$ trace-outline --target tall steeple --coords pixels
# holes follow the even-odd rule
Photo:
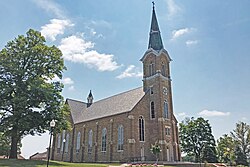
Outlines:
[[[155,11],[154,2],[152,2],[153,4],[153,8],[152,17],[151,24],[150,33],[149,42],[148,49],[152,48],[153,49],[157,51],[159,51],[164,48],[163,45],[160,32],[157,20]]]

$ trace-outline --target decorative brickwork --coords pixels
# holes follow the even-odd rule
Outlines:
[[[141,60],[143,64],[143,87],[134,89],[93,103],[93,94],[90,92],[87,103],[68,99],[65,101],[69,106],[71,113],[71,121],[73,126],[71,131],[66,131],[64,135],[58,134],[54,137],[52,157],[56,160],[75,162],[126,162],[137,159],[149,161],[155,161],[155,157],[150,150],[152,144],[159,143],[161,150],[159,157],[160,161],[180,161],[180,153],[178,133],[177,121],[173,113],[173,109],[170,70],[170,63],[171,59],[163,46],[154,9],[153,8],[152,22],[150,34],[149,48],[144,55]],[[63,137],[68,134],[69,138],[67,142],[67,152],[65,152],[65,145]],[[161,42],[156,45],[151,42]]]

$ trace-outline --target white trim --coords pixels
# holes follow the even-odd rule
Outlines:
[[[156,56],[160,56],[162,53],[166,55],[167,59],[169,62],[172,61],[172,60],[169,55],[168,53],[164,48],[162,49],[158,52],[155,50],[151,48],[149,48],[144,54],[142,58],[141,57],[140,61],[144,61],[149,54],[151,53],[155,55]]]
[[[143,78],[143,81],[148,80],[149,80],[158,76],[159,76],[164,80],[168,81],[172,81],[173,80],[169,77],[171,76],[167,77],[164,76],[160,73],[158,72],[154,74],[154,75],[146,77]]]

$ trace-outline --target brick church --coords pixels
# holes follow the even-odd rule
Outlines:
[[[158,24],[154,7],[153,6],[148,48],[140,60],[143,65],[143,86],[94,102],[92,93],[90,92],[87,98],[87,102],[84,102],[71,99],[67,99],[66,102],[70,109],[70,115],[72,126],[72,130],[63,132],[55,135],[52,150],[52,159],[61,161],[78,162],[117,162],[140,161],[155,161],[156,159],[150,150],[152,144],[158,143],[161,150],[159,157],[160,161],[180,161],[180,150],[179,145],[177,121],[173,113],[172,93],[170,71],[170,63],[171,59],[168,53],[164,48]]]

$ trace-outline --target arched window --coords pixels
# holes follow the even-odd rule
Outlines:
[[[145,141],[145,133],[144,120],[142,116],[140,116],[139,119],[139,141]]]
[[[60,153],[61,139],[61,134],[58,134],[57,147],[57,153]]]
[[[93,132],[91,129],[88,134],[88,153],[91,153],[92,151],[92,144],[93,136]]]
[[[123,150],[124,136],[124,129],[122,125],[119,125],[118,128],[118,151],[119,151]]]
[[[150,104],[150,111],[151,119],[154,119],[155,117],[155,109],[153,100]]]
[[[76,146],[76,152],[79,152],[80,148],[80,147],[81,133],[79,131],[77,135]]]
[[[164,101],[164,111],[163,116],[164,118],[168,118],[169,117],[168,112],[168,105],[167,101]]]
[[[106,152],[107,146],[106,144],[107,140],[107,129],[105,128],[103,128],[102,133],[102,140],[101,147],[101,151]]]
[[[66,137],[65,149],[65,153],[68,153],[69,141],[69,134],[67,134]]]
[[[65,130],[63,130],[61,144],[61,152],[65,151],[64,150],[64,142],[63,142],[65,138]]]
[[[149,74],[151,77],[154,73],[155,69],[154,68],[154,64],[151,62],[149,66]]]
[[[162,61],[162,67],[161,72],[163,76],[166,76],[166,66]]]

